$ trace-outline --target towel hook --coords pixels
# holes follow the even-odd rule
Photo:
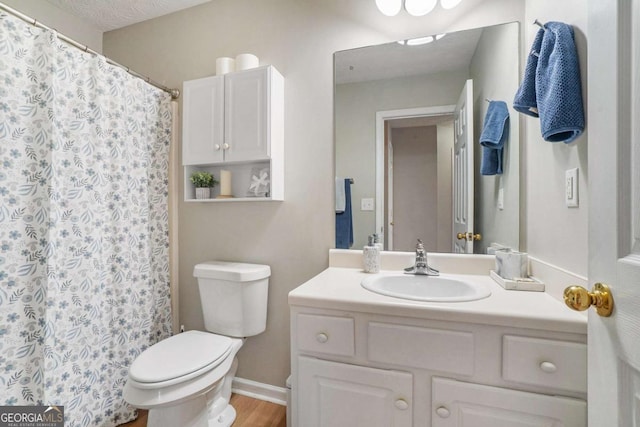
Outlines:
[[[534,23],[532,24],[534,24],[545,30],[546,30],[546,29],[545,25],[541,23],[538,19],[535,19]]]

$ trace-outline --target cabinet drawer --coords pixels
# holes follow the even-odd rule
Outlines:
[[[451,373],[467,375],[474,375],[474,338],[472,333],[410,326],[370,322],[368,326],[368,360]]]
[[[586,344],[504,335],[503,340],[503,378],[508,381],[582,393],[587,393],[587,348]]]
[[[324,316],[320,315],[299,314],[297,317],[297,341],[299,350],[324,353],[343,356],[353,356],[355,353],[354,334],[354,319],[345,317]]]

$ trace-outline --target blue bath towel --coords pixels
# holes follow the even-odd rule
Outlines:
[[[582,95],[582,89],[579,62],[574,39],[574,32],[571,26],[560,22],[548,22],[546,24],[536,71],[535,85],[543,138],[547,141],[569,143],[582,134],[585,124]]]
[[[538,117],[538,103],[536,93],[536,72],[538,65],[538,60],[545,30],[540,29],[536,35],[535,39],[527,59],[524,76],[521,84],[514,98],[513,107],[515,110],[527,115]]]
[[[503,101],[490,101],[489,106],[484,121],[482,132],[480,138],[480,143],[482,146],[482,156],[480,173],[483,175],[494,175],[503,173],[503,156],[504,146],[508,138],[509,130],[509,114],[507,104]]]
[[[344,180],[345,196],[345,207],[344,211],[340,213],[336,212],[335,236],[336,248],[341,249],[349,249],[353,244],[352,206],[351,199],[351,186],[349,178]]]

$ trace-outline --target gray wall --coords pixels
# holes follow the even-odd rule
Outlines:
[[[588,165],[587,157],[588,130],[579,138],[570,144],[545,142],[541,136],[539,119],[524,116],[524,125],[526,160],[524,164],[525,189],[521,192],[525,198],[523,206],[523,223],[527,241],[526,246],[528,251],[545,261],[562,267],[572,272],[586,277],[588,273]],[[552,0],[527,0],[526,11],[523,28],[525,49],[523,55],[527,54],[539,27],[530,24],[536,19],[542,22],[553,21],[565,22],[573,26],[580,63],[585,111],[588,99],[586,82],[587,60],[587,2],[580,0],[568,0],[560,2]],[[579,167],[579,208],[569,208],[565,207],[565,170]],[[607,141],[594,141],[599,144]]]
[[[86,45],[97,52],[102,52],[103,32],[95,26],[76,17],[44,0],[2,0],[2,3],[50,27],[82,44]]]
[[[470,78],[474,80],[475,180],[475,206],[475,221],[474,232],[482,234],[482,240],[474,244],[474,253],[485,253],[488,245],[493,242],[519,249],[520,211],[520,126],[520,114],[511,107],[512,101],[520,81],[519,62],[519,28],[517,24],[488,28],[483,31],[470,65]],[[479,138],[483,127],[483,123],[489,104],[484,99],[506,101],[510,115],[510,135],[503,154],[503,175],[480,176],[482,148],[479,144]],[[504,190],[504,209],[498,209],[497,205],[499,188]]]
[[[334,242],[333,183],[334,172],[333,133],[333,51],[461,29],[524,20],[524,0],[469,0],[453,11],[440,10],[421,18],[402,16],[387,18],[378,13],[373,1],[309,0],[218,0],[207,4],[105,34],[104,50],[107,55],[168,86],[180,87],[182,81],[214,74],[216,57],[249,52],[259,55],[263,64],[272,63],[284,74],[286,83],[285,140],[285,201],[281,203],[180,204],[180,321],[189,329],[203,328],[198,294],[192,272],[195,263],[209,259],[227,259],[270,264],[273,272],[271,284],[267,331],[260,336],[249,338],[241,352],[238,376],[282,387],[289,372],[289,320],[286,293],[327,267],[328,250]],[[526,179],[533,180],[556,171],[534,170]],[[536,231],[540,243],[553,235],[543,228]],[[576,265],[560,255],[556,264],[570,268]],[[549,15],[558,7],[549,0],[544,0]],[[570,222],[565,211],[557,219],[557,223]],[[544,255],[544,249],[536,243],[537,255]]]
[[[437,126],[422,126],[418,127],[394,128],[391,132],[391,140],[393,147],[393,199],[394,211],[393,244],[394,250],[407,251],[415,250],[416,238],[421,238],[427,251],[433,252],[437,250],[438,217],[437,213],[438,179],[438,155]]]

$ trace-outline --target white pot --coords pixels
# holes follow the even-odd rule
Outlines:
[[[209,199],[211,196],[211,188],[207,187],[203,187],[205,188],[195,188],[195,191],[196,199]]]

